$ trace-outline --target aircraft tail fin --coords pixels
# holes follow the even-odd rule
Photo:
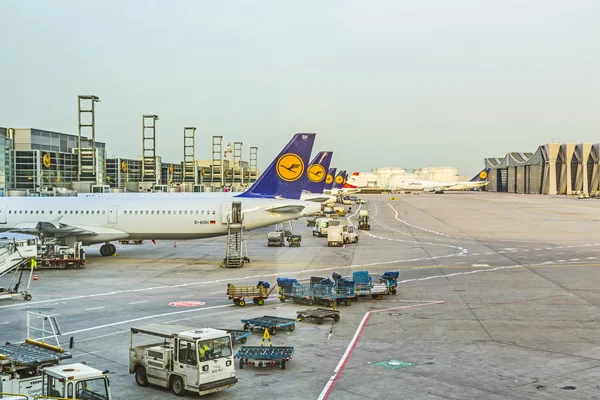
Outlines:
[[[469,181],[472,182],[480,182],[486,180],[488,176],[490,169],[488,168],[486,168],[481,171]]]
[[[343,170],[339,172],[335,178],[333,186],[333,189],[337,189],[341,188],[344,183],[345,183],[347,178],[347,174],[345,170]]]
[[[331,190],[333,186],[335,177],[336,175],[336,168],[330,168],[328,171],[328,173],[326,179],[325,190]]]
[[[294,135],[290,142],[289,142],[254,184],[246,191],[236,197],[281,197],[291,199],[300,199],[303,182],[309,159],[315,139],[316,134],[312,133],[299,133]]]
[[[303,189],[311,193],[318,194],[322,193],[326,184],[327,172],[332,158],[333,152],[323,151],[318,153],[311,163],[307,170],[307,172],[304,177],[304,184]]]

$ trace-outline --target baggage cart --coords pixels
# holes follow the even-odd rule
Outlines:
[[[248,330],[252,330],[257,327],[268,330],[271,335],[275,335],[280,328],[287,327],[290,332],[295,330],[296,319],[285,318],[273,316],[264,316],[260,317],[248,319],[243,319],[240,321],[244,324],[243,329],[244,331]]]
[[[396,295],[397,291],[399,273],[398,271],[394,271],[392,272],[385,272],[383,275],[379,276],[379,282],[382,283],[386,283],[388,286],[388,292],[392,294],[392,295]]]
[[[232,343],[237,341],[243,344],[246,343],[248,337],[252,334],[252,330],[241,330],[231,329],[217,328],[213,328],[219,330],[224,331],[230,334],[232,342]]]
[[[289,248],[290,247],[299,247],[301,246],[302,236],[300,235],[293,235],[293,234],[288,237]]]
[[[265,300],[272,292],[275,288],[275,286],[269,291],[270,285],[266,282],[261,281],[255,286],[235,286],[231,284],[228,284],[227,291],[227,295],[230,300],[233,300],[233,303],[241,307],[244,307],[246,303],[245,298],[252,298],[254,303],[260,306],[264,305]]]
[[[326,278],[318,277],[312,277],[309,279],[298,280],[294,278],[277,278],[278,296],[281,302],[284,302],[288,299],[293,299],[293,284],[317,284]]]
[[[297,311],[297,318],[298,322],[305,320],[312,320],[316,321],[320,325],[324,324],[324,318],[331,318],[333,321],[338,322],[340,321],[340,312],[336,310],[318,308],[316,309],[310,309],[299,311]]]
[[[285,369],[288,361],[292,359],[295,349],[291,346],[272,346],[268,347],[258,346],[241,346],[235,354],[235,359],[239,359],[239,369],[243,369],[245,365],[253,365],[256,367],[265,367],[271,365],[279,365],[281,369]]]
[[[268,247],[281,247],[285,246],[285,235],[283,231],[278,231],[276,232],[269,232],[267,237],[268,241]]]

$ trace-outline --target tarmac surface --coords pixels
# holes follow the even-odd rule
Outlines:
[[[299,322],[295,331],[280,330],[272,338],[274,345],[294,345],[296,353],[284,371],[276,367],[237,370],[238,384],[225,391],[205,397],[209,399],[436,399],[600,399],[600,234],[600,201],[593,199],[469,192],[444,194],[396,195],[398,201],[383,195],[363,196],[371,216],[371,231],[360,233],[359,243],[328,249],[326,238],[313,237],[304,219],[294,222],[294,233],[303,235],[301,248],[267,248],[266,229],[245,233],[251,262],[239,270],[219,267],[225,251],[225,238],[117,246],[117,256],[102,258],[97,245],[87,249],[88,266],[80,270],[39,270],[31,288],[33,301],[9,300],[0,301],[0,342],[25,340],[26,310],[55,316],[62,328],[61,343],[67,348],[70,336],[74,338],[73,359],[65,362],[85,362],[96,368],[110,370],[113,399],[177,399],[168,389],[136,386],[134,376],[128,373],[129,328],[149,323],[174,323],[194,326],[242,329],[241,319],[266,315],[295,318],[296,311],[311,307],[277,300],[276,290],[262,307],[250,303],[242,308],[234,305],[225,295],[227,284],[254,286],[260,279],[275,284],[277,277],[308,278],[312,276],[351,275],[353,271],[367,270],[372,274],[400,270],[398,294],[385,296],[382,301],[361,299],[350,306],[340,306],[341,320],[337,323]],[[261,345],[262,333],[256,329],[246,345]],[[193,307],[175,307],[170,302],[201,302]],[[358,206],[352,206],[349,218],[356,225]],[[184,398],[198,398],[190,392]]]

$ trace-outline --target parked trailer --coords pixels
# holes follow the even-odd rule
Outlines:
[[[378,300],[382,300],[384,295],[389,293],[388,283],[374,283],[371,276],[369,275],[368,271],[355,271],[353,274],[352,279],[355,283],[355,293],[357,301],[359,297],[366,297],[371,296],[371,298]]]
[[[239,368],[243,369],[245,365],[253,365],[256,367],[265,367],[271,365],[279,365],[281,369],[285,369],[288,361],[292,359],[295,349],[291,346],[272,346],[268,347],[258,346],[241,346],[235,354],[235,358],[239,360]]]
[[[397,271],[389,271],[387,272],[386,272],[382,275],[378,277],[380,283],[386,283],[388,287],[388,292],[394,295],[397,293],[398,282],[399,272]]]
[[[318,277],[311,277],[310,279],[298,280],[294,278],[277,278],[278,296],[281,302],[284,302],[289,299],[293,299],[293,284],[317,284],[326,278]]]
[[[275,286],[269,291],[270,285],[266,282],[260,280],[256,286],[235,286],[231,284],[228,284],[226,296],[237,305],[241,307],[244,307],[246,303],[245,298],[249,297],[252,298],[254,303],[260,306],[264,305],[264,301],[272,292],[275,288]]]
[[[293,319],[271,316],[265,316],[249,319],[244,319],[240,321],[244,324],[243,330],[252,330],[257,327],[268,330],[271,335],[275,335],[280,328],[287,327],[289,331],[294,331],[296,327],[296,321],[297,320]]]
[[[288,238],[289,247],[299,247],[301,246],[302,236],[300,235],[290,235]]]
[[[324,324],[324,318],[330,318],[334,320],[332,321],[339,322],[340,320],[340,312],[336,310],[318,308],[316,309],[310,309],[299,311],[297,311],[297,318],[298,322],[305,320],[312,320],[316,321],[320,325]]]
[[[243,344],[246,343],[248,337],[252,334],[252,330],[237,330],[233,329],[213,328],[219,330],[224,331],[230,334],[232,342],[234,342],[238,341]]]

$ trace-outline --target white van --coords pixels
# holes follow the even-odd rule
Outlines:
[[[317,218],[315,222],[315,226],[313,228],[313,236],[317,236],[322,237],[327,236],[328,229],[329,225],[329,222],[332,220],[329,218]]]

